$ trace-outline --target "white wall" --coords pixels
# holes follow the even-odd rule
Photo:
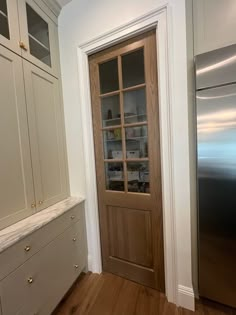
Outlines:
[[[195,55],[236,43],[236,0],[193,0],[194,6],[194,38],[195,48],[194,46]]]
[[[59,21],[59,30],[64,98],[69,165],[71,194],[86,194],[84,172],[86,165],[83,155],[83,148],[80,106],[78,99],[78,80],[76,52],[76,47],[80,44],[132,20],[159,6],[164,1],[158,0],[121,0],[117,1],[107,0],[74,0],[63,8]],[[187,62],[185,4],[185,0],[169,0],[169,24],[171,37],[169,50],[171,65],[172,80],[170,86],[173,92],[172,105],[172,121],[175,131],[173,135],[174,173],[175,192],[174,193],[175,205],[177,258],[177,280],[179,288],[191,291],[192,287],[191,229],[190,167],[189,154],[189,123],[188,100],[187,69]],[[178,302],[183,305],[183,301]]]

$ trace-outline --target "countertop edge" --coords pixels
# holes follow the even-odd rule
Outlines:
[[[0,231],[0,254],[21,240],[40,229],[49,223],[62,215],[77,205],[85,201],[84,197],[71,196],[34,214],[5,228]]]

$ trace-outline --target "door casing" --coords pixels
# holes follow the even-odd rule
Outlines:
[[[79,96],[81,107],[82,126],[84,149],[84,155],[87,166],[85,170],[86,178],[86,215],[88,242],[89,253],[88,256],[88,264],[89,270],[100,273],[102,271],[100,238],[97,195],[95,162],[92,121],[89,75],[88,56],[113,45],[149,30],[155,28],[158,34],[157,42],[158,50],[158,54],[157,58],[159,66],[159,73],[158,71],[160,93],[159,97],[160,115],[161,141],[161,162],[163,178],[162,189],[163,208],[164,240],[165,278],[167,299],[171,302],[177,303],[178,286],[177,281],[176,246],[175,234],[176,226],[174,208],[174,197],[173,164],[173,147],[172,142],[173,126],[171,120],[171,102],[170,79],[170,58],[168,54],[169,38],[170,34],[168,29],[169,13],[168,5],[165,4],[160,6],[156,9],[122,26],[78,46],[77,50],[79,75]],[[191,292],[191,300],[194,304],[194,296]]]

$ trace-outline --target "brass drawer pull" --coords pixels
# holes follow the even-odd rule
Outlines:
[[[72,220],[75,219],[75,215],[71,215],[71,218]]]
[[[76,238],[73,238],[73,242],[77,241],[76,240]]]
[[[80,265],[76,264],[74,266],[77,270],[79,266]]]
[[[33,279],[32,277],[29,277],[27,281],[28,281],[29,284],[32,284],[34,280]]]
[[[23,249],[27,252],[29,252],[31,248],[31,246],[27,246]]]
[[[33,202],[31,205],[31,208],[35,208],[36,206],[35,202],[34,204]]]

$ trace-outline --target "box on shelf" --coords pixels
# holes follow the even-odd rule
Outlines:
[[[132,151],[127,151],[127,158],[139,158],[140,156],[140,151],[138,150],[134,150]]]
[[[123,158],[122,151],[114,151],[113,149],[112,154],[112,158],[115,159],[122,159]]]
[[[123,178],[123,171],[109,171],[108,174],[110,180],[122,180]]]
[[[127,172],[128,176],[128,181],[139,180],[139,172],[137,171],[129,171]]]
[[[149,172],[147,171],[142,171],[144,172],[140,172],[140,181],[147,182],[149,182]]]

